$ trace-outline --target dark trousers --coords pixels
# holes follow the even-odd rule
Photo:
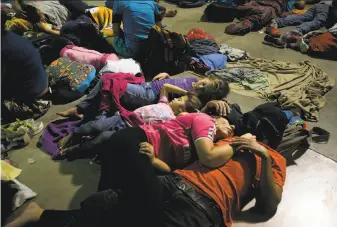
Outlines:
[[[149,207],[143,200],[152,200],[152,195],[148,194],[143,194],[144,188],[148,189],[155,184],[149,184],[144,182],[131,190],[123,191],[124,188],[119,191],[108,190],[96,193],[82,202],[80,210],[66,211],[61,211],[47,210],[43,212],[40,222],[40,226],[57,227],[91,227],[98,226],[102,227],[109,226],[147,226],[170,227],[208,227],[215,226],[212,220],[208,217],[206,212],[200,207],[182,191],[178,189],[176,184],[173,181],[174,175],[169,175],[158,177],[154,176],[156,184],[155,189],[159,189],[154,196],[158,196],[159,202],[157,207]],[[136,201],[128,197],[137,198]],[[128,181],[136,180],[134,177]]]
[[[86,97],[86,98],[76,105],[80,114],[84,114],[87,119],[87,117],[90,118],[94,117],[97,115],[97,111],[99,108],[101,96],[101,93],[100,93],[102,86],[102,82],[100,79],[95,86]]]
[[[90,121],[82,125],[78,128],[74,130],[73,135],[77,137],[90,136],[94,136],[96,137],[90,140],[85,140],[71,148],[71,152],[68,152],[67,159],[70,160],[76,160],[74,159],[93,157],[97,154],[98,150],[95,147],[99,146],[110,139],[112,135],[118,131],[127,127],[124,121],[120,116],[116,115],[116,116],[107,117],[103,116],[99,119]]]
[[[303,35],[311,31],[317,30],[324,26],[327,21],[330,6],[326,4],[316,4],[305,13],[306,14],[300,15],[291,15],[284,18],[277,18],[276,21],[278,25],[278,27],[282,28],[283,27],[297,25],[296,30],[297,30]]]

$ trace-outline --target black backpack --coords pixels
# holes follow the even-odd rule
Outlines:
[[[214,2],[207,6],[207,7],[204,12],[204,16],[206,20],[206,21],[223,22],[231,22],[236,18],[238,13],[237,9],[230,4],[226,3]]]
[[[158,74],[164,72],[166,72],[171,75],[175,75],[185,71],[187,68],[189,57],[189,45],[187,40],[185,36],[179,33],[171,32],[156,25],[152,27],[148,37],[147,44],[148,49],[142,67],[144,71],[144,75],[148,78],[152,78]]]

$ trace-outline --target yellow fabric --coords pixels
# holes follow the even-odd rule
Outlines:
[[[294,8],[291,12],[294,14],[301,15],[305,14],[307,11],[306,9],[301,10],[295,9]]]
[[[98,7],[97,7],[90,9],[89,10],[93,18],[98,25],[99,25],[100,31],[102,33],[103,37],[108,37],[113,36],[112,23],[112,18],[113,14],[112,10],[106,7],[100,6]]]
[[[22,34],[27,31],[33,29],[33,25],[29,22],[26,20],[14,17],[10,20],[8,20],[5,24],[5,29],[11,31],[21,34]]]
[[[19,176],[22,170],[14,167],[8,163],[2,160],[1,161],[1,180],[8,181],[14,180],[17,176]]]

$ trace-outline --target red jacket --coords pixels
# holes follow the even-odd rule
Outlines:
[[[139,77],[129,73],[106,73],[101,76],[102,84],[101,97],[100,110],[109,110],[111,103],[111,99],[120,113],[120,114],[127,122],[134,126],[144,124],[144,122],[138,115],[131,111],[126,110],[120,103],[121,96],[125,93],[128,83],[136,84],[140,84],[145,82],[145,78],[143,76]]]

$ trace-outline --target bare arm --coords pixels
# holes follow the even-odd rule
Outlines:
[[[238,146],[237,150],[248,150],[258,156],[262,159],[261,167],[260,184],[260,188],[262,195],[257,202],[257,206],[260,206],[262,203],[262,206],[267,213],[274,212],[281,200],[282,196],[282,189],[279,185],[274,182],[274,178],[272,168],[272,161],[268,150],[263,146],[257,142],[252,138],[243,138],[241,137],[234,140],[233,144]]]
[[[171,167],[166,163],[157,158],[155,158],[152,160],[152,164],[154,168],[158,169],[158,170],[163,172],[168,173],[172,171]]]
[[[153,167],[160,171],[164,172],[166,173],[171,172],[171,167],[166,163],[157,158],[154,153],[154,148],[150,143],[146,142],[142,142],[140,145],[140,147],[139,152],[144,155],[146,155],[149,159]]]
[[[197,152],[199,158],[199,162],[205,166],[211,168],[216,168],[221,166],[227,163],[232,157],[234,153],[233,148],[228,144],[223,145],[219,146],[214,146],[213,141],[207,138],[201,138],[194,142]]]
[[[160,97],[161,95],[161,97],[165,96],[168,97],[168,94],[171,93],[179,95],[186,95],[187,91],[176,86],[169,84],[164,84],[161,89]]]
[[[219,116],[226,116],[230,113],[231,109],[229,105],[226,101],[222,100],[211,100],[213,101],[209,101],[201,110],[202,113],[207,113],[211,110],[209,109],[214,109]]]
[[[264,210],[268,213],[269,212],[274,212],[281,200],[282,196],[282,187],[277,184],[274,181],[271,162],[272,162],[270,156],[268,155],[267,157],[262,159],[262,161],[261,166],[262,164],[260,179],[260,187],[262,195],[260,203],[263,203]]]

